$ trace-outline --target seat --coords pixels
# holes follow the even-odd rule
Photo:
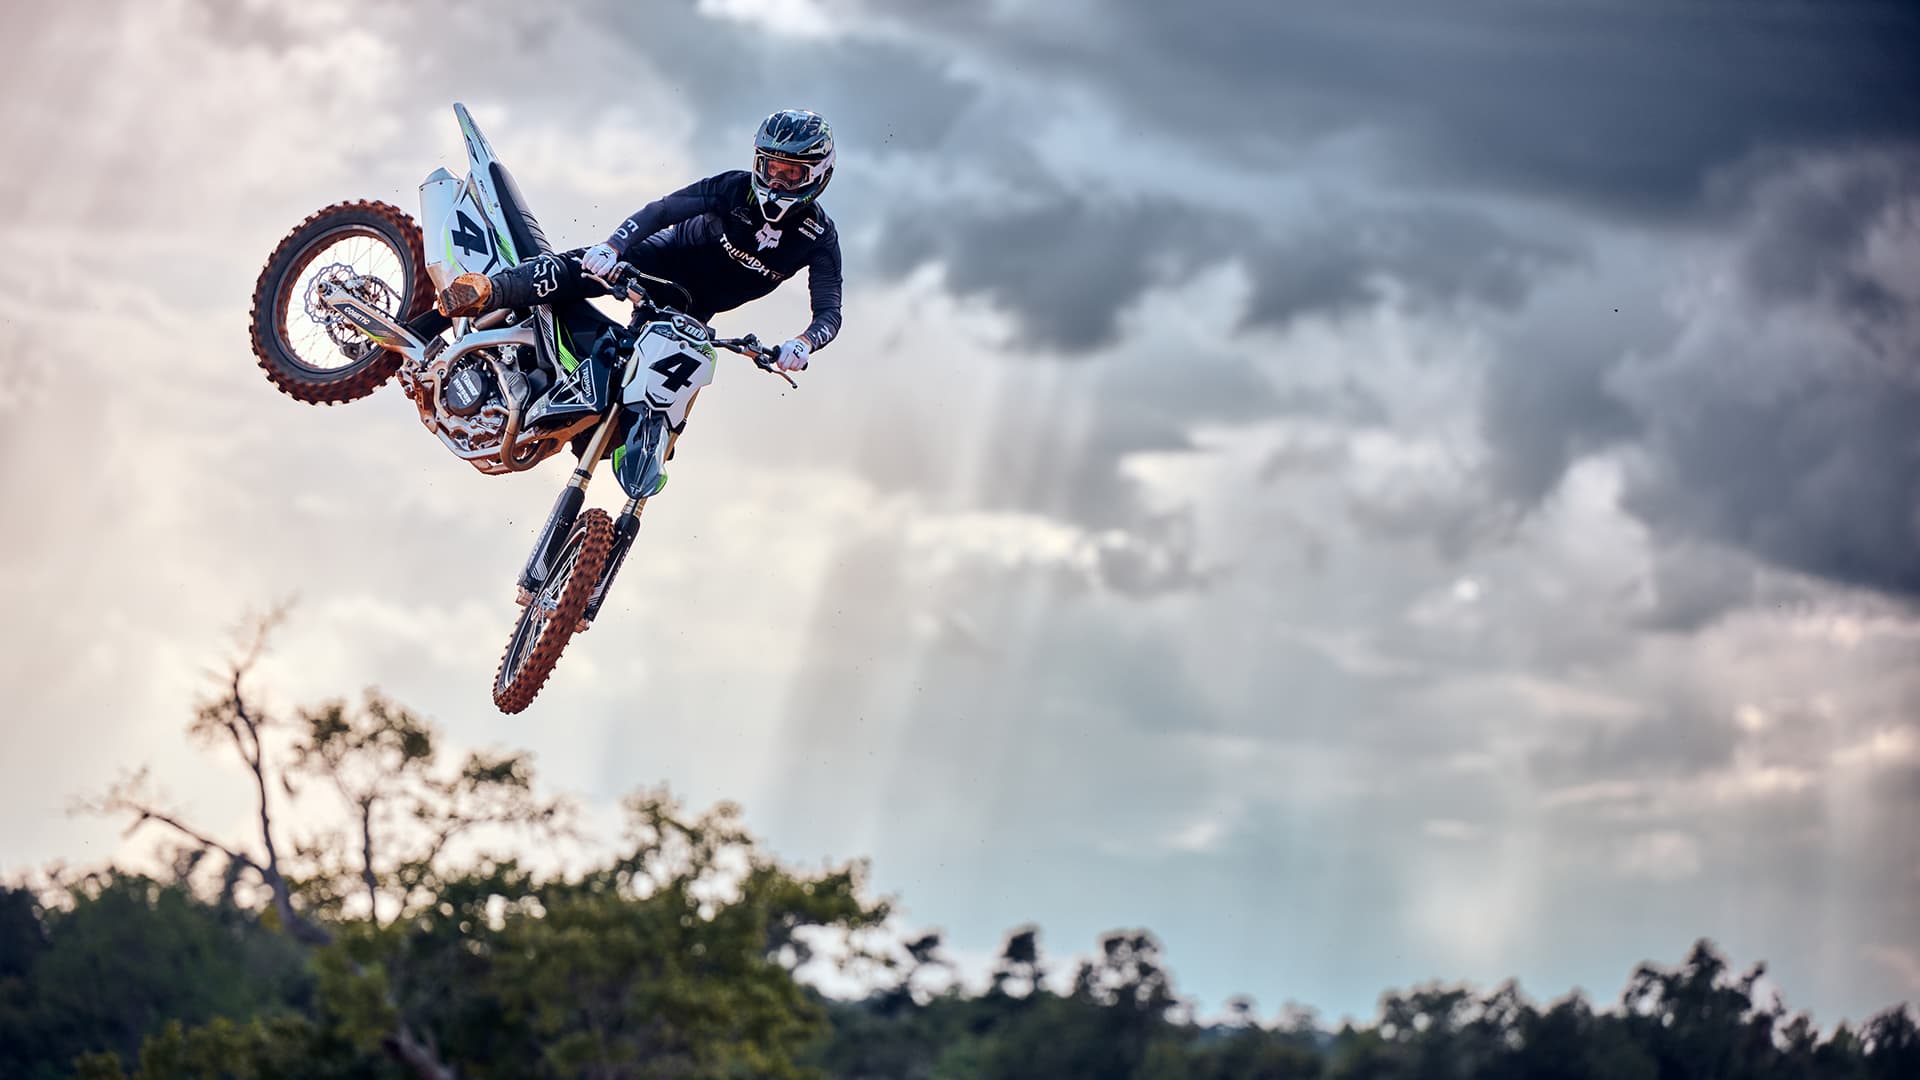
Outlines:
[[[540,225],[527,208],[525,199],[511,175],[497,160],[488,164],[493,187],[502,209],[518,261],[523,263],[540,254],[552,253],[553,249]]]

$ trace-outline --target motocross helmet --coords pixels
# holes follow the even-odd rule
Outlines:
[[[788,211],[818,197],[831,178],[836,157],[831,128],[818,114],[805,110],[785,110],[773,113],[762,122],[756,135],[752,185],[755,199],[766,222],[779,222]]]

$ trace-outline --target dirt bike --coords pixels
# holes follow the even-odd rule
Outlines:
[[[578,462],[540,532],[518,580],[521,609],[496,676],[492,698],[504,713],[519,713],[537,696],[570,638],[593,623],[637,533],[645,504],[665,483],[664,462],[694,396],[713,379],[717,347],[735,352],[793,384],[755,336],[724,339],[664,300],[676,292],[691,307],[685,289],[622,263],[599,282],[634,306],[624,327],[584,300],[447,321],[431,307],[437,292],[462,272],[492,273],[554,252],[520,192],[463,105],[454,104],[470,160],[464,180],[439,167],[420,185],[423,229],[399,209],[381,202],[344,202],[317,212],[291,231],[267,260],[253,297],[252,340],[259,364],[275,387],[301,402],[330,405],[365,397],[395,375],[422,421],[453,453],[489,476],[523,471],[570,447]],[[588,481],[605,458],[629,498],[618,517],[582,507]],[[537,297],[553,290],[537,278]]]

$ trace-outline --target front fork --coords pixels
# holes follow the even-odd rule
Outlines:
[[[582,455],[567,485],[559,495],[518,583],[522,605],[529,602],[533,593],[546,579],[584,502],[585,490],[593,471],[618,427],[616,410],[596,431]],[[582,619],[582,628],[591,623],[599,612],[613,580],[623,563],[638,530],[646,498],[630,498],[615,522],[613,543],[606,566],[590,597]]]
[[[582,619],[582,629],[589,625],[597,616],[614,579],[624,562],[640,526],[640,519],[648,498],[644,497],[630,497],[621,513],[614,521],[614,538],[609,558],[600,580],[590,598]],[[669,432],[665,457],[670,460],[680,432]]]
[[[614,539],[605,569],[590,598],[583,615],[583,624],[590,624],[597,616],[614,579],[629,552],[640,525],[640,517],[647,500],[643,498],[630,498],[622,512],[615,520]]]
[[[524,595],[537,591],[544,582],[584,502],[586,488],[594,469],[605,452],[617,429],[620,412],[617,408],[611,412],[596,430],[581,454],[571,478],[558,497],[517,583]]]

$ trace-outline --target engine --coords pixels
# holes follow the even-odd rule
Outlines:
[[[556,450],[574,431],[519,433],[517,417],[548,384],[550,377],[540,370],[525,370],[533,365],[532,349],[512,344],[494,348],[484,348],[457,355],[450,361],[443,350],[418,367],[403,365],[399,373],[403,388],[417,406],[422,422],[452,450],[485,474],[522,470]]]
[[[489,400],[498,396],[499,390],[490,365],[478,358],[466,358],[444,379],[442,386],[442,401],[447,412],[452,415],[464,418],[474,416]]]

